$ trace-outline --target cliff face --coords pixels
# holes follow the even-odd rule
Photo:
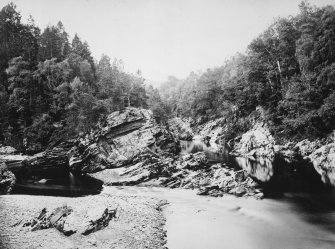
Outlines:
[[[98,129],[77,140],[74,146],[69,153],[69,164],[72,171],[91,173],[108,168],[114,168],[123,166],[132,163],[133,160],[141,154],[149,152],[154,154],[163,155],[171,153],[176,154],[179,149],[179,144],[172,134],[156,123],[150,110],[132,108],[128,108],[121,112],[118,111],[111,114],[103,121],[99,122]]]

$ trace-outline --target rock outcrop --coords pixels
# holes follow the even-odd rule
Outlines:
[[[241,170],[237,171],[229,168],[222,164],[218,164],[211,166],[207,161],[206,156],[202,151],[194,154],[188,154],[181,157],[164,158],[160,158],[153,156],[143,159],[135,165],[113,169],[104,170],[90,175],[102,181],[107,185],[128,185],[163,186],[173,188],[185,188],[198,189],[201,195],[221,196],[225,194],[232,194],[238,196],[252,196],[256,198],[262,198],[263,195],[259,189],[257,184],[250,178],[245,170]]]
[[[309,157],[313,164],[315,169],[321,176],[323,182],[327,184],[329,184],[335,186],[335,143],[332,143],[325,145],[313,152]]]
[[[192,140],[194,134],[190,126],[190,121],[185,119],[182,119],[178,117],[176,117],[174,118],[169,120],[168,122],[169,130],[177,137],[181,140]]]
[[[60,174],[69,171],[69,164],[68,153],[71,148],[73,144],[70,142],[65,142],[53,148],[26,158],[22,163],[24,169],[27,173],[31,175],[40,174],[52,174],[58,173]]]
[[[55,228],[67,236],[69,236],[77,232],[83,235],[87,235],[91,233],[102,229],[108,225],[111,219],[116,218],[117,209],[112,209],[108,207],[104,206],[97,206],[96,208],[88,210],[84,216],[76,214],[73,208],[66,206],[62,206],[57,208],[50,212],[45,207],[39,214],[39,215],[31,220],[24,223],[22,227],[31,227],[31,231],[46,229],[54,227]]]
[[[275,154],[275,141],[268,128],[266,124],[262,123],[257,123],[251,130],[243,134],[239,142],[235,144],[234,149],[232,154],[236,155],[247,156],[266,157],[273,158]]]
[[[132,164],[135,158],[141,154],[149,152],[155,154],[163,156],[170,153],[173,154],[177,153],[179,149],[179,143],[170,132],[156,123],[150,110],[131,108],[126,108],[123,112],[118,111],[111,114],[103,121],[99,123],[97,130],[92,132],[84,137],[77,140],[76,144],[72,149],[69,155],[70,159],[69,163],[72,171],[90,173],[99,171],[104,169],[120,167],[126,165]]]
[[[202,139],[211,143],[214,143],[219,142],[220,138],[220,137],[224,132],[226,119],[224,118],[220,118],[218,119],[212,120],[202,125],[197,128],[197,135],[202,138]]]
[[[2,146],[0,143],[0,154],[6,154],[4,155],[14,154],[17,150],[14,148],[10,146]]]
[[[0,194],[9,194],[14,186],[16,181],[15,175],[10,171],[8,170],[5,162],[0,162]]]
[[[322,142],[319,140],[312,141],[312,142],[307,139],[305,139],[299,142],[294,146],[294,150],[295,150],[303,157],[309,156],[311,154],[315,151],[322,146]]]
[[[8,169],[15,173],[16,172],[21,170],[23,165],[23,162],[29,158],[29,156],[25,155],[17,155],[13,154],[15,155],[0,155],[0,161],[2,161],[6,163]]]

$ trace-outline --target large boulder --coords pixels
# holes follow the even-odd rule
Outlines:
[[[177,137],[182,140],[192,140],[192,139],[194,135],[192,130],[190,126],[190,121],[186,119],[182,119],[178,117],[176,117],[169,120],[168,121],[169,130]]]
[[[249,131],[243,134],[239,142],[236,144],[234,146],[233,154],[238,155],[247,156],[266,157],[273,158],[275,154],[275,141],[268,128],[265,123],[261,122],[262,123],[256,123],[253,128]]]
[[[99,171],[108,168],[115,168],[130,164],[135,160],[140,154],[150,152],[154,154],[165,155],[170,153],[174,154],[178,152],[179,148],[179,143],[170,132],[156,123],[151,110],[132,108],[127,108],[123,111],[118,111],[111,114],[104,120],[99,123],[97,129],[77,140],[76,145],[71,151],[69,155],[70,159],[70,167],[72,171],[90,173]]]
[[[316,171],[321,175],[322,179],[322,181],[328,184],[335,186],[335,143],[332,143],[325,145],[313,152],[309,157],[313,164]]]
[[[2,162],[0,162],[0,194],[9,194],[14,186],[16,181],[15,175],[10,171],[7,168],[6,163]]]

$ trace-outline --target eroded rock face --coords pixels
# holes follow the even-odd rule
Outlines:
[[[9,194],[14,186],[16,181],[15,175],[10,171],[8,169],[5,162],[0,162],[0,194]]]
[[[219,142],[221,134],[222,135],[223,134],[226,127],[225,126],[225,118],[220,118],[218,119],[212,120],[199,127],[197,132],[198,136],[207,141],[211,143],[214,143]]]
[[[246,133],[242,135],[241,139],[234,147],[233,153],[237,155],[249,156],[266,157],[273,158],[275,153],[274,145],[275,147],[275,141],[268,128],[264,123],[257,123],[251,130]]]
[[[22,163],[29,174],[44,173],[52,174],[55,173],[60,173],[68,171],[69,167],[68,152],[72,146],[72,142],[65,142],[53,148],[26,158]]]
[[[108,168],[113,168],[131,164],[138,155],[148,152],[155,154],[163,155],[171,153],[176,154],[179,149],[178,141],[174,138],[172,134],[162,127],[158,126],[154,119],[151,110],[132,108],[127,108],[122,112],[118,111],[109,115],[105,121],[100,123],[98,129],[78,140],[75,147],[71,151],[69,155],[70,159],[70,170],[90,173],[99,171]]]
[[[173,118],[168,121],[169,130],[177,137],[182,140],[192,140],[192,139],[194,135],[192,129],[191,129],[189,120],[185,120],[178,117]]]
[[[335,186],[335,143],[331,143],[324,146],[323,146],[312,153],[309,157],[313,164],[316,171],[321,175],[322,181],[328,184]]]

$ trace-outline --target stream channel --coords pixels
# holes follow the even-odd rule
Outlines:
[[[170,203],[163,208],[166,219],[167,239],[167,248],[172,249],[215,249],[220,248],[235,249],[276,249],[319,248],[326,249],[335,248],[335,193],[332,187],[325,186],[311,164],[303,160],[293,163],[277,158],[272,162],[267,159],[254,159],[229,156],[229,148],[221,148],[197,140],[193,141],[182,141],[182,154],[204,151],[212,164],[217,163],[223,163],[230,167],[247,170],[250,176],[261,184],[266,198],[262,200],[255,200],[251,198],[239,198],[229,195],[217,198],[213,197],[198,196],[194,190],[160,188],[156,187],[106,187],[102,189],[101,183],[83,176],[74,176],[70,173],[64,178],[46,179],[41,182],[21,181],[14,190],[14,194],[28,194],[70,196],[74,197],[90,194],[96,194],[101,191],[111,193],[120,192],[125,195],[141,195],[165,199]]]

